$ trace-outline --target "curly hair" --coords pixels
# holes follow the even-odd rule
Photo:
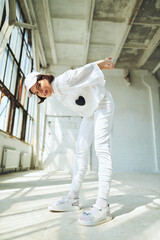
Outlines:
[[[54,81],[54,76],[51,74],[41,74],[37,75],[37,81],[41,81],[43,76],[44,78],[45,76],[45,80],[46,78],[50,84],[51,83]],[[37,104],[39,104],[45,101],[46,98],[41,97],[37,95],[37,96],[40,100],[41,101]],[[29,90],[32,94],[33,94],[31,90]]]

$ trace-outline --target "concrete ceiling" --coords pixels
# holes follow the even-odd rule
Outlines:
[[[75,0],[24,0],[19,2],[23,7],[28,6],[32,22],[37,24],[39,43],[40,43],[39,52],[42,67],[51,66],[68,66],[72,68],[107,57],[112,57],[116,64],[116,68],[129,69],[137,69],[141,68],[150,70],[157,74],[160,68],[160,0]]]

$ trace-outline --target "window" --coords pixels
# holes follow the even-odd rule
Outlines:
[[[34,122],[34,114],[35,96],[30,99],[27,96],[26,92],[26,88],[24,84],[24,79],[27,74],[32,70],[33,61],[31,55],[32,48],[30,40],[31,39],[30,35],[31,35],[30,31],[21,27],[14,27],[10,36],[9,41],[4,51],[0,60],[1,71],[0,72],[0,129],[9,133],[9,134],[14,136],[29,143],[33,142],[32,141],[32,137]],[[16,11],[17,21],[24,22],[23,15],[20,7],[17,1],[16,4]],[[3,21],[1,21],[1,29],[5,23],[6,19],[5,7],[4,6],[3,15]]]

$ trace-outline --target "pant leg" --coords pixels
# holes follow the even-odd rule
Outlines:
[[[99,106],[94,115],[94,143],[96,154],[98,158],[98,167],[99,165],[98,174],[99,181],[98,186],[98,194],[97,199],[99,198],[107,200],[110,187],[111,180],[112,174],[112,160],[110,148],[110,138],[112,127],[114,112],[114,102],[112,97],[110,93],[107,91],[106,97],[102,100]]]
[[[76,153],[75,160],[74,164],[73,177],[69,194],[68,195],[69,197],[73,197],[74,198],[79,197],[79,193],[81,185],[82,182],[86,172],[88,161],[90,154],[90,147],[93,140],[94,132],[93,134],[94,128],[94,118],[92,117],[90,118],[83,118],[81,123],[79,132],[78,139],[76,145]]]

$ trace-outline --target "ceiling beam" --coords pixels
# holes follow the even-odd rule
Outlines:
[[[85,34],[84,45],[83,54],[82,65],[85,65],[87,62],[88,55],[89,45],[91,31],[92,23],[93,16],[95,4],[95,0],[87,0],[87,7],[89,10],[90,11],[86,11],[86,13],[85,20],[86,18],[85,27]]]
[[[54,17],[52,17],[52,19],[59,20],[80,20],[84,21],[85,19],[85,17],[84,16],[76,15],[72,16],[74,15],[70,16],[64,14],[60,16],[55,14],[54,13]]]
[[[134,25],[141,25],[150,27],[155,26],[160,26],[160,20],[159,18],[159,22],[154,22],[156,23],[150,22],[144,22],[142,21],[134,22]]]
[[[138,66],[141,67],[144,65],[154,51],[158,46],[160,42],[160,27],[158,31],[157,31],[152,39],[148,45],[146,50],[138,62]]]
[[[115,43],[111,44],[112,43],[101,43],[97,42],[93,43],[95,42],[90,42],[90,46],[95,46],[99,47],[97,46],[108,47],[114,47],[117,45]]]
[[[39,48],[39,54],[40,60],[42,67],[46,68],[47,66],[46,55],[45,57],[44,49],[42,43],[41,37],[39,31],[38,24],[37,27],[37,37]],[[32,1],[30,0],[26,0],[24,1],[27,12],[29,19],[32,24],[37,22],[36,19],[35,13],[33,8]]]
[[[99,42],[96,43],[90,42],[90,44],[88,45],[92,46],[96,46],[97,47],[99,46],[102,47],[100,46],[105,47],[115,47],[116,45],[117,44],[105,43],[97,43]],[[72,45],[83,46],[83,44],[81,43],[68,41],[68,42],[63,41],[59,41],[55,43],[58,45]]]
[[[127,38],[132,26],[135,19],[138,13],[140,8],[143,1],[144,0],[136,0],[132,13],[128,19],[126,30],[124,32],[122,40],[119,46],[118,45],[118,50],[117,50],[115,58],[113,59],[116,64],[116,62],[117,60],[120,55],[121,52],[125,42]]]
[[[140,44],[124,44],[123,48],[136,49],[147,49],[147,45],[142,44],[138,43]]]
[[[50,9],[48,0],[42,0],[43,4],[44,12],[46,14],[44,14],[47,26],[48,35],[50,44],[51,52],[54,65],[55,64],[57,64],[57,60],[56,49],[54,36],[52,23],[51,20]]]

